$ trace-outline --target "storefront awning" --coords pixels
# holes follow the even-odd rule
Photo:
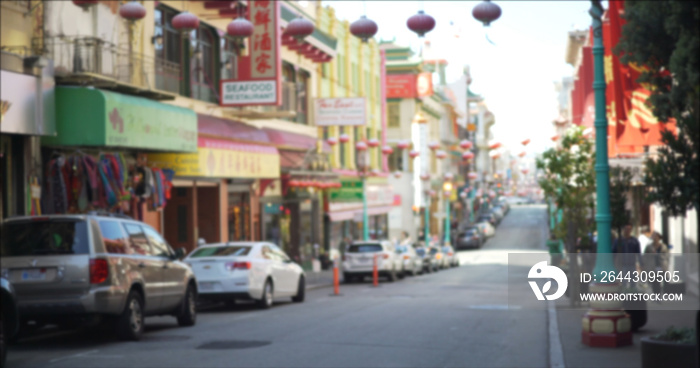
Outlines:
[[[267,133],[263,130],[241,122],[224,119],[201,114],[197,114],[198,129],[199,135],[206,135],[216,137],[222,137],[228,139],[250,143],[256,143],[269,144],[270,140]]]
[[[98,89],[78,87],[56,87],[56,123],[57,137],[43,137],[43,143],[48,145],[108,147],[130,148],[155,151],[190,152],[197,152],[197,116],[192,110],[153,101],[143,98],[130,96]]]
[[[277,149],[273,147],[244,143],[233,142],[224,140],[200,137],[198,141],[199,147],[197,153],[179,154],[148,154],[148,160],[162,168],[174,169],[176,177],[246,178],[279,178],[280,158]]]
[[[280,148],[303,150],[307,150],[316,147],[318,140],[314,137],[274,129],[264,128],[263,130],[266,132],[271,142]],[[322,142],[324,152],[331,152],[330,146],[326,142]]]

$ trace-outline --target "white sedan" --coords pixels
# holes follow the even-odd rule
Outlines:
[[[198,294],[200,299],[232,302],[236,300],[255,300],[261,308],[268,308],[272,305],[275,298],[291,297],[294,302],[303,302],[305,293],[305,275],[301,267],[295,263],[279,248],[274,244],[262,242],[231,242],[203,245],[197,248],[183,260],[193,269],[198,285]]]
[[[495,228],[490,223],[483,221],[485,222],[480,222],[474,225],[480,229],[486,238],[494,237],[495,233]]]

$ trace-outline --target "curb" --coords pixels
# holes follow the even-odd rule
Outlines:
[[[547,313],[548,317],[548,325],[549,359],[549,367],[556,368],[565,368],[565,364],[559,330],[558,325],[556,307],[555,302],[550,300],[548,303]]]

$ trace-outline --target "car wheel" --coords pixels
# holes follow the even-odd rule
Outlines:
[[[398,279],[402,279],[406,276],[407,272],[402,267],[402,271],[398,273],[397,274]]]
[[[116,333],[119,338],[123,340],[129,340],[136,341],[141,339],[144,330],[143,299],[139,292],[132,290],[128,295],[126,304],[124,310],[117,320],[116,325]]]
[[[395,282],[397,279],[397,275],[395,269],[393,269],[389,272],[388,277],[388,281],[391,282]]]
[[[177,316],[177,319],[179,326],[191,326],[195,325],[196,321],[196,301],[197,297],[196,290],[191,284],[187,286],[186,293],[183,300],[180,310]]]
[[[419,273],[416,271],[416,267],[414,263],[414,266],[413,266],[409,275],[411,276],[415,276]]]
[[[258,306],[262,309],[267,309],[271,307],[273,303],[273,289],[271,281],[267,279],[264,285],[263,292],[261,299],[257,301]]]
[[[301,277],[300,275],[298,283],[298,287],[296,295],[292,297],[292,301],[295,302],[300,303],[304,301],[305,297],[305,279],[302,275]]]

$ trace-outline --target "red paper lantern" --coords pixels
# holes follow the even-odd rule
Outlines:
[[[448,172],[444,174],[443,177],[445,181],[450,181],[452,180],[454,176],[451,172]]]
[[[474,180],[478,178],[478,174],[474,172],[470,172],[469,174],[468,172],[468,177],[470,180]]]
[[[559,135],[555,135],[551,137],[551,139],[554,143],[555,142],[560,138]]]
[[[349,138],[350,139],[348,135],[343,133],[344,134],[340,134],[339,139],[339,140],[341,143],[345,143],[349,142]]]
[[[420,152],[419,152],[415,150],[412,150],[409,152],[409,156],[413,159],[414,159],[420,155]]]
[[[331,146],[333,146],[338,143],[338,139],[334,137],[330,137],[327,139],[327,143]]]
[[[139,20],[144,18],[146,14],[146,10],[144,6],[139,3],[135,1],[131,1],[131,2],[123,4],[119,9],[119,13],[121,17],[129,21],[134,21]]]
[[[363,141],[361,141],[356,143],[356,150],[359,151],[363,151],[367,150],[367,144]]]
[[[289,186],[292,187],[298,187],[300,183],[298,182],[300,181],[294,180],[290,180],[288,183]]]
[[[350,26],[350,32],[355,36],[361,39],[365,43],[377,33],[378,27],[376,23],[363,15],[360,19],[354,22]]]
[[[501,147],[501,143],[497,142],[492,144],[489,147],[489,149],[496,149],[500,147]]]
[[[434,151],[435,150],[440,146],[438,142],[434,141],[431,141],[428,145],[429,148]]]
[[[527,169],[523,169],[522,172],[524,174],[526,174],[530,171]]]
[[[450,197],[452,192],[448,190],[445,190],[443,193],[444,196],[446,197]]]
[[[447,157],[447,153],[446,152],[442,150],[438,150],[437,152],[436,150],[435,156],[439,159],[443,159]]]
[[[98,3],[98,1],[96,0],[73,0],[72,3],[77,6],[82,8],[82,9],[86,11],[90,8]]]
[[[314,25],[308,20],[300,16],[296,18],[289,22],[286,28],[283,33],[283,35],[293,37],[299,43],[303,42],[304,38],[312,34],[314,30]]]
[[[367,141],[367,146],[371,148],[374,148],[379,146],[379,141],[377,139],[373,138]]]
[[[400,171],[396,171],[394,174],[395,179],[396,178],[400,178],[402,174]]]
[[[530,143],[531,140],[530,139],[526,139],[524,140],[520,143],[524,146],[525,146]]]
[[[387,145],[385,145],[382,149],[382,153],[385,155],[391,155],[389,154],[393,153],[393,148],[391,146]]]
[[[410,17],[407,21],[407,25],[409,29],[418,34],[419,37],[423,37],[425,33],[429,32],[434,28],[436,23],[433,17],[426,15],[422,9],[417,14]]]
[[[227,34],[237,40],[241,40],[252,36],[254,29],[254,25],[250,21],[243,17],[238,17],[230,22],[227,26]]]
[[[177,15],[172,19],[171,23],[173,27],[177,30],[187,33],[198,28],[200,23],[199,18],[195,15],[186,11]]]
[[[429,181],[430,179],[430,175],[426,173],[424,173],[420,175],[420,179],[423,181]]]
[[[474,154],[470,151],[469,151],[462,153],[462,158],[465,160],[469,160],[474,158]]]
[[[519,154],[517,155],[520,157],[524,157],[526,154],[526,152],[524,151]]]
[[[397,142],[397,147],[400,149],[405,149],[409,147],[411,142],[404,140]]]
[[[468,140],[462,140],[460,143],[460,147],[465,150],[472,148],[472,142]]]
[[[501,15],[501,8],[497,5],[488,0],[486,0],[474,7],[472,13],[473,17],[478,20],[484,24],[484,26],[489,26],[491,22],[497,20]]]

